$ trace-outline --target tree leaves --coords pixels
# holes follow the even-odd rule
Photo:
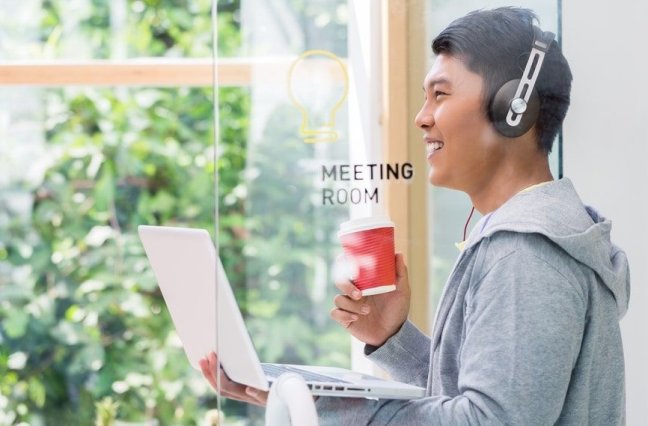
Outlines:
[[[162,424],[197,424],[214,398],[204,381],[189,367],[136,233],[138,224],[161,224],[203,227],[218,236],[220,254],[243,310],[251,314],[250,327],[262,358],[283,361],[348,363],[348,338],[325,317],[329,307],[319,306],[334,290],[330,284],[316,299],[315,281],[329,282],[325,265],[334,255],[333,228],[345,210],[318,211],[311,201],[313,184],[306,161],[317,161],[313,147],[303,143],[294,133],[298,125],[292,106],[280,105],[270,112],[261,134],[270,143],[258,144],[250,138],[251,89],[235,87],[219,88],[219,141],[213,141],[213,88],[106,88],[68,87],[43,90],[43,128],[47,141],[46,152],[37,160],[38,178],[22,181],[16,191],[24,197],[21,213],[0,203],[0,422],[25,423],[91,424],[97,409],[94,402],[106,397],[114,399],[101,407],[124,419],[158,418]],[[156,56],[211,57],[210,0],[127,0],[129,11],[126,56]],[[87,40],[94,57],[110,58],[114,34],[108,15],[112,2],[91,1],[77,17],[65,12],[71,3],[61,0],[44,1],[40,34],[50,55],[71,51],[72,33]],[[240,52],[242,43],[237,0],[225,1],[218,19],[219,56],[234,56]],[[307,22],[314,21],[321,10],[296,1]],[[228,414],[239,409],[226,401]],[[215,230],[214,215],[218,209],[219,229]],[[336,26],[336,39],[344,36]]]
[[[25,312],[21,310],[12,310],[9,314],[2,322],[2,324],[4,331],[8,337],[16,339],[21,337],[25,335],[27,327],[29,320],[29,315]]]

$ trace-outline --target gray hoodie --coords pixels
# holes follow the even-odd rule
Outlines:
[[[619,322],[627,309],[629,297],[629,271],[625,253],[610,242],[611,223],[592,209],[583,205],[569,180],[563,179],[517,194],[494,212],[482,218],[472,231],[445,286],[437,311],[432,338],[427,337],[408,322],[379,349],[365,349],[370,359],[390,373],[394,379],[427,387],[427,396],[417,400],[379,400],[321,397],[316,403],[321,425],[491,425],[619,425],[625,422],[624,362]]]

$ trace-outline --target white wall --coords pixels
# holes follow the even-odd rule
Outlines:
[[[563,39],[564,53],[571,65],[574,76],[571,108],[564,127],[564,174],[573,180],[584,201],[596,207],[613,221],[613,240],[627,251],[630,262],[632,286],[629,312],[621,323],[623,335],[626,364],[627,425],[645,425],[648,412],[648,226],[648,84],[648,61],[646,57],[648,38],[648,2],[633,0],[569,0],[564,2]]]

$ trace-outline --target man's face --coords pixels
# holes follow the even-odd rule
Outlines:
[[[428,163],[430,164],[429,181],[434,185],[456,189],[472,194],[481,190],[497,170],[503,157],[503,149],[502,138],[498,135],[486,116],[482,106],[483,80],[481,76],[470,71],[460,59],[441,53],[424,80],[425,101],[415,120],[416,125],[423,130]]]

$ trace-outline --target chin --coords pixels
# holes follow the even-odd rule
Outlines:
[[[438,187],[448,187],[445,183],[446,180],[438,173],[434,173],[434,172],[435,171],[431,170],[428,176],[428,182],[432,185]]]
[[[439,173],[435,173],[431,171],[428,176],[428,181],[432,186],[449,189],[458,190],[462,190],[456,185],[452,181],[449,177]]]

